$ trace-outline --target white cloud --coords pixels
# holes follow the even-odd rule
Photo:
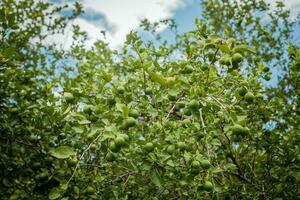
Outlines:
[[[159,21],[159,20],[173,17],[176,9],[185,5],[189,1],[183,0],[97,0],[83,0],[81,3],[86,11],[92,10],[104,16],[107,23],[113,30],[106,30],[106,27],[100,23],[93,23],[92,21],[84,19],[76,19],[75,23],[81,26],[82,29],[88,32],[89,40],[89,44],[99,38],[103,39],[103,35],[99,32],[102,30],[106,31],[106,38],[110,45],[115,48],[123,44],[126,38],[126,34],[127,34],[132,30],[138,28],[140,24],[140,20],[147,18],[150,22]]]
[[[291,10],[291,17],[293,18],[300,14],[300,0],[283,0],[284,5],[285,3],[286,8]],[[275,6],[277,1],[273,0],[266,0],[267,3],[270,3],[271,6]]]
[[[81,3],[85,11],[92,16],[94,13],[101,15],[102,19],[95,21],[83,18],[78,18],[73,22],[79,25],[82,29],[88,33],[89,39],[86,45],[90,45],[97,39],[104,39],[103,35],[100,31],[106,30],[106,41],[109,42],[111,47],[116,48],[120,46],[124,43],[126,36],[130,31],[138,28],[142,19],[146,18],[151,22],[158,21],[162,19],[171,18],[174,16],[176,9],[184,6],[194,1],[192,0],[80,0]],[[285,5],[292,11],[292,16],[295,16],[300,13],[300,0],[284,0]],[[274,6],[276,2],[275,0],[264,0]],[[64,46],[68,46],[64,40]],[[166,27],[163,27],[159,30],[161,31]],[[68,41],[69,44],[72,41]]]

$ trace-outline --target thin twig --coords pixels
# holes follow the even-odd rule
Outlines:
[[[217,102],[222,108],[222,109],[226,110],[226,108],[218,99],[211,95],[208,95],[208,96]]]
[[[178,98],[168,113],[166,117],[166,119],[168,119],[170,115],[173,111],[174,110],[176,105],[181,99],[183,95],[179,97]]]
[[[90,149],[91,145],[99,139],[102,134],[100,133],[89,145],[83,152],[80,157],[77,163],[73,172],[73,173],[70,178],[67,182],[68,185],[69,183],[75,175],[76,172],[80,164],[80,162],[84,156],[86,152]]]

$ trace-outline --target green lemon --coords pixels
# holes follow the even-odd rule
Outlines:
[[[176,149],[175,145],[169,145],[166,150],[168,154],[173,154],[174,153]]]
[[[127,129],[136,125],[137,123],[137,122],[133,117],[129,117],[123,121],[122,127],[123,129]]]
[[[112,162],[116,160],[116,156],[111,152],[108,152],[106,155],[106,159],[108,162]]]
[[[96,150],[97,146],[96,144],[91,144],[90,147],[91,150]]]
[[[255,97],[253,94],[254,93],[248,92],[247,92],[244,97],[245,99],[248,103],[252,103],[254,101]]]
[[[188,106],[191,110],[195,110],[194,111],[198,109],[200,105],[198,101],[197,100],[193,100],[189,102]]]
[[[213,190],[213,184],[209,181],[205,181],[203,185],[204,190],[209,191]]]
[[[86,193],[90,195],[94,194],[96,192],[94,188],[90,186],[89,185],[86,189]]]
[[[38,139],[37,135],[31,134],[29,137],[29,141],[32,142],[37,142],[38,140]]]
[[[136,118],[139,116],[139,112],[136,110],[130,110],[129,114],[127,114],[131,117]]]
[[[200,161],[201,167],[205,169],[209,169],[211,165],[209,161],[209,160],[204,159]]]
[[[222,56],[219,60],[220,64],[225,65],[230,65],[231,64],[230,61],[230,57],[228,56]]]
[[[187,145],[183,142],[178,142],[177,145],[180,150],[183,151],[187,149]]]
[[[89,140],[93,140],[95,136],[95,133],[93,132],[89,133],[88,133],[86,137],[88,141]]]
[[[238,94],[241,96],[245,96],[247,92],[247,89],[245,87],[241,87],[237,89]]]
[[[72,93],[66,92],[64,93],[64,97],[67,103],[72,103],[74,101],[74,97]]]
[[[193,160],[191,164],[192,168],[200,168],[201,165],[199,161],[195,160],[194,162]]]
[[[201,70],[205,71],[209,70],[209,65],[208,64],[204,64],[202,65],[201,66]]]
[[[125,138],[121,136],[117,136],[114,141],[117,147],[121,147],[126,145],[126,139]]]
[[[69,166],[75,166],[77,164],[78,160],[76,157],[75,157],[68,159],[68,161],[67,162]]]
[[[238,124],[235,124],[235,125],[231,127],[232,133],[237,136],[244,136],[248,134],[249,133],[249,129],[246,127],[244,127]]]
[[[109,142],[108,148],[113,152],[115,153],[120,151],[120,147],[119,145],[118,147],[114,141],[110,141],[112,142]]]
[[[232,57],[232,62],[234,63],[238,63],[242,61],[243,60],[243,56],[239,53],[235,53]]]
[[[144,145],[144,149],[148,152],[150,152],[154,150],[154,146],[152,142],[149,142]]]
[[[126,89],[122,86],[118,86],[120,87],[117,87],[117,93],[120,94],[124,94],[125,90]]]

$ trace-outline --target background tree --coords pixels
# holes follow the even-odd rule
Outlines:
[[[299,63],[299,47],[291,44],[287,54],[277,46],[288,41],[294,24],[286,21],[288,16],[280,12],[276,17],[289,25],[278,34],[273,35],[271,40],[266,39],[265,30],[276,27],[275,20],[267,26],[260,24],[261,17],[256,19],[255,28],[260,40],[257,44],[250,32],[246,32],[248,25],[243,25],[242,14],[238,12],[233,21],[227,21],[226,35],[215,19],[207,15],[219,9],[218,2],[209,10],[205,9],[204,20],[211,23],[204,25],[203,21],[196,20],[196,30],[177,36],[176,44],[143,42],[135,31],[129,34],[121,52],[111,50],[105,42],[97,41],[90,49],[84,46],[85,35],[78,27],[74,27],[75,40],[69,51],[61,51],[45,41],[45,30],[49,30],[48,35],[64,32],[67,23],[81,13],[81,6],[77,3],[72,17],[61,17],[60,13],[64,7],[30,1],[4,1],[0,6],[2,24],[7,24],[2,31],[0,56],[1,98],[0,102],[1,110],[0,122],[1,132],[1,176],[0,189],[3,199],[198,199],[273,199],[277,198],[292,199],[299,196],[299,125],[297,115],[298,89],[297,82]],[[270,91],[266,90],[260,79],[267,70],[264,66],[273,62],[282,52],[288,56],[287,72],[277,88]],[[257,10],[268,11],[270,7],[262,2],[257,4],[242,0],[241,4],[224,5],[224,19],[230,19],[231,8],[244,11],[252,24]],[[42,18],[32,25],[16,27],[22,22],[31,20],[30,16],[37,11]],[[241,70],[247,62],[252,65],[251,74]],[[144,21],[143,26],[156,34],[154,25],[148,24]],[[25,33],[27,40],[19,40]],[[264,63],[256,62],[263,58]],[[235,28],[242,30],[237,34]],[[266,58],[270,51],[271,58]],[[209,1],[204,1],[206,7]]]

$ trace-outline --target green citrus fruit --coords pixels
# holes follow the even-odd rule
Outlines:
[[[194,162],[193,160],[191,164],[192,168],[200,168],[201,165],[199,161],[195,160]]]
[[[204,64],[202,65],[201,66],[201,70],[205,71],[209,70],[209,65],[208,64]]]
[[[139,116],[139,112],[136,110],[130,110],[129,114],[127,114],[131,117],[136,118]]]
[[[38,140],[38,139],[37,135],[31,134],[29,138],[29,141],[32,142],[37,142]]]
[[[108,148],[113,152],[115,153],[119,151],[120,151],[120,146],[117,146],[115,142],[114,141],[110,141],[112,142],[109,142]]]
[[[91,144],[90,147],[91,150],[96,150],[97,146],[96,144]]]
[[[93,132],[89,133],[88,133],[86,137],[88,140],[93,140],[95,135],[95,133]]]
[[[230,61],[230,57],[228,56],[222,56],[219,60],[220,64],[225,65],[230,65],[231,64]]]
[[[204,190],[209,191],[213,190],[213,184],[209,181],[205,181],[203,185]]]
[[[66,92],[64,93],[64,97],[67,103],[72,103],[74,101],[74,97],[72,93]]]
[[[237,89],[238,94],[241,96],[245,96],[246,92],[247,94],[247,89],[245,87],[241,87]]]
[[[187,149],[187,145],[183,142],[178,142],[177,145],[180,150],[183,151]]]
[[[118,86],[120,87],[117,87],[117,93],[122,94],[124,94],[125,90],[126,89],[122,86]]]
[[[111,152],[108,152],[106,155],[106,160],[110,162],[112,162],[116,160],[116,156]]]
[[[173,154],[174,153],[176,149],[175,145],[169,145],[166,150],[168,154]]]
[[[115,143],[117,147],[121,147],[126,145],[126,139],[125,138],[121,136],[117,136],[114,140]]]
[[[191,110],[195,110],[194,111],[198,109],[200,105],[198,101],[197,100],[193,100],[189,102],[188,106]]]
[[[69,166],[75,166],[77,164],[78,160],[75,156],[74,158],[67,159],[69,160],[67,162]]]
[[[90,195],[94,194],[96,192],[94,188],[90,186],[89,185],[86,189],[86,193]]]
[[[246,127],[244,127],[238,124],[235,124],[231,129],[233,134],[237,136],[244,136],[248,134],[249,133],[249,129]]]
[[[201,167],[205,169],[209,169],[211,164],[210,164],[209,160],[204,159],[200,161]]]
[[[234,63],[238,63],[242,61],[243,60],[243,56],[239,53],[235,53],[232,57],[232,62]]]
[[[254,101],[255,97],[253,94],[254,93],[248,92],[247,92],[244,97],[245,99],[248,103],[252,103]]]
[[[125,129],[127,129],[136,125],[137,123],[137,122],[134,118],[130,117],[129,117],[123,121],[122,127]]]
[[[149,142],[144,145],[144,149],[148,152],[150,152],[154,150],[154,146],[153,143]]]

